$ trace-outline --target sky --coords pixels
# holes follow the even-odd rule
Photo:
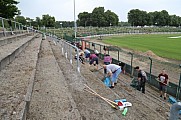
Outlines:
[[[75,0],[75,11],[76,19],[77,19],[78,14],[83,12],[87,12],[91,13],[95,7],[104,7],[105,11],[110,10],[115,13],[119,16],[119,21],[123,21],[126,22],[127,20],[127,16],[129,11],[133,9],[137,9],[145,11],[150,12],[165,10],[170,14],[168,15],[174,15],[174,14],[181,17],[181,0]],[[30,17],[28,18],[34,19],[38,17],[42,18],[42,15],[48,14],[55,17],[56,21],[73,21],[74,19],[74,0],[16,0],[20,2],[17,6],[21,11],[21,15],[25,17]]]

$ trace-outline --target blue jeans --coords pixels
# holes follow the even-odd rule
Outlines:
[[[118,77],[122,70],[121,69],[120,67],[114,74],[113,72],[112,78],[112,82],[115,83],[117,82]]]

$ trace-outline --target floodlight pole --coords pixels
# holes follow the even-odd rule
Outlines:
[[[77,29],[76,22],[75,9],[75,0],[74,1],[74,30],[75,40],[76,38],[76,33]]]

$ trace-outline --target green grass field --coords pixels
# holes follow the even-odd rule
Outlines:
[[[118,36],[108,37],[104,39],[104,43],[115,45],[123,48],[127,48],[129,49],[136,50],[140,51],[145,52],[149,50],[150,50],[156,54],[157,55],[161,57],[173,59],[177,60],[181,60],[181,38],[169,38],[167,37],[172,37],[181,36],[181,34],[168,34],[156,35],[148,34],[145,34],[141,35],[130,35]]]

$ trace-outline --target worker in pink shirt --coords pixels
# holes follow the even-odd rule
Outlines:
[[[96,66],[97,71],[98,69],[98,56],[97,58],[96,54],[91,54],[89,58],[90,60],[90,64],[89,62],[90,65],[94,64],[94,66]]]
[[[112,62],[112,57],[108,54],[107,53],[104,57],[104,64],[107,65],[111,64]],[[105,68],[104,70],[104,74],[108,73],[107,72]]]

